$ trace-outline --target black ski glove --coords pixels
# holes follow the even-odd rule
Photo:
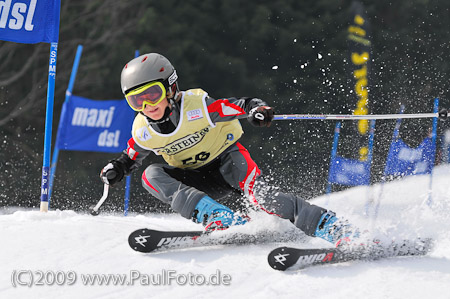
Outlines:
[[[113,160],[107,164],[101,171],[100,176],[101,180],[106,184],[111,185],[111,186],[122,180],[124,175],[124,172],[122,167],[120,167],[119,162]]]
[[[266,106],[260,106],[252,109],[250,111],[248,115],[248,120],[253,126],[260,127],[270,127],[270,126],[275,114],[273,108]]]
[[[112,160],[101,170],[100,177],[103,182],[108,185],[112,186],[123,179],[124,175],[130,174],[132,167],[136,162],[132,160],[126,154],[122,153],[120,157],[114,160]]]

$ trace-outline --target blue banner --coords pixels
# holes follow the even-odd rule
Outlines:
[[[349,186],[368,185],[370,184],[370,161],[363,162],[358,160],[344,158],[342,157],[336,156],[333,160],[330,165],[329,174],[329,182],[331,183],[345,185]]]
[[[411,148],[399,138],[392,142],[389,151],[385,171],[385,175],[390,175],[401,176],[421,174],[428,174],[432,172],[436,147],[431,137],[427,137],[423,141],[417,148]]]
[[[27,43],[31,44],[35,43],[44,42],[50,43],[54,42],[58,42],[59,33],[60,11],[60,0],[4,0],[0,2],[0,40],[10,41],[20,43]]]
[[[103,101],[93,100],[76,96],[72,96],[70,100],[64,103],[63,114],[64,119],[62,125],[57,146],[62,150],[88,151],[117,153],[125,149],[127,145],[127,141],[131,138],[131,131],[135,113],[128,105],[126,100],[109,100]]]
[[[333,144],[330,163],[327,188],[326,191],[327,194],[332,191],[332,184],[337,184],[349,186],[369,185],[371,177],[371,166],[372,160],[375,129],[375,119],[370,122],[368,150],[366,157],[363,161],[354,159],[344,158],[337,155],[337,149],[341,125],[338,121],[336,125]]]

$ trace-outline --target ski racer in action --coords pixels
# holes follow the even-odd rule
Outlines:
[[[146,156],[152,152],[163,157],[167,164],[153,164],[147,167],[142,175],[142,186],[153,196],[170,206],[183,217],[203,224],[208,232],[246,223],[248,219],[244,216],[240,216],[228,207],[217,201],[230,193],[238,191],[256,207],[266,212],[289,220],[298,228],[308,235],[322,238],[333,243],[351,234],[351,227],[344,221],[338,220],[334,213],[318,206],[312,205],[297,196],[283,193],[270,186],[263,180],[262,173],[246,149],[239,141],[243,133],[239,120],[245,118],[253,125],[259,127],[269,127],[274,117],[274,110],[259,98],[245,97],[237,97],[214,99],[201,89],[179,90],[176,70],[167,58],[157,53],[149,53],[136,58],[127,63],[121,72],[121,88],[130,107],[137,112],[132,129],[132,138],[128,141],[127,148],[119,157],[111,161],[101,170],[100,177],[105,184],[114,185],[139,167]]]

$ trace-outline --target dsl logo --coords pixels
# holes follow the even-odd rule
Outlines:
[[[34,27],[32,23],[36,7],[37,0],[31,0],[28,7],[26,3],[15,2],[11,8],[12,0],[5,0],[0,2],[0,12],[1,10],[0,19],[0,28],[7,28],[15,30],[19,30],[23,28],[27,31],[32,31]]]

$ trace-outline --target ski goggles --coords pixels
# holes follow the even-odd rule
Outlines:
[[[155,106],[159,104],[166,96],[166,89],[161,82],[151,82],[140,87],[132,91],[125,95],[127,101],[129,105],[133,110],[138,111],[143,111],[145,106],[146,105]]]

